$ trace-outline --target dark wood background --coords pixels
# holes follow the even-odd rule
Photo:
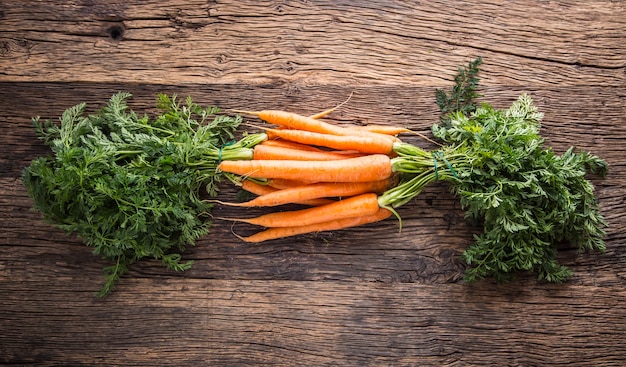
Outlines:
[[[16,1],[0,0],[0,363],[9,365],[232,366],[242,365],[529,366],[623,366],[626,361],[626,250],[624,213],[626,188],[626,1],[509,1],[487,0],[468,3],[450,0],[414,2],[390,1],[138,1],[132,0]],[[404,125],[426,134],[439,115],[434,100],[435,89],[449,87],[458,66],[483,56],[481,91],[485,100],[506,108],[521,92],[529,92],[545,116],[542,133],[557,152],[574,145],[605,158],[611,166],[607,179],[593,178],[602,211],[609,223],[606,254],[582,253],[565,246],[559,258],[576,272],[572,280],[562,285],[545,284],[526,274],[506,285],[485,281],[470,285],[461,282],[464,266],[458,256],[479,229],[466,222],[456,200],[443,185],[433,185],[400,212],[405,222],[401,234],[394,219],[365,227],[250,245],[242,244],[231,232],[231,224],[216,221],[212,233],[184,254],[196,263],[188,273],[167,272],[157,261],[137,263],[108,298],[95,298],[105,264],[78,240],[49,225],[34,211],[20,179],[21,171],[33,159],[48,152],[32,132],[30,117],[57,118],[64,109],[85,100],[93,110],[119,89],[133,92],[132,109],[151,114],[157,92],[191,95],[200,104],[243,109],[277,108],[309,114],[334,106],[354,91],[351,101],[330,117],[339,123],[365,122]],[[223,199],[234,199],[235,190],[224,184]],[[228,216],[233,210],[217,206],[215,215]]]

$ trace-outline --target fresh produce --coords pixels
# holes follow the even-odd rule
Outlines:
[[[325,147],[340,150],[352,150],[363,153],[376,154],[391,154],[393,150],[394,139],[387,135],[372,133],[354,129],[350,132],[362,132],[366,134],[362,135],[335,135],[328,133],[321,133],[303,130],[291,129],[265,129],[270,137],[283,139],[303,144]]]
[[[254,160],[296,160],[305,161],[336,160],[361,156],[361,153],[353,152],[339,152],[319,151],[315,151],[285,147],[263,144],[259,144],[254,147]]]
[[[259,117],[274,126],[262,128],[264,133],[248,134],[236,142],[233,134],[243,119],[222,114],[216,107],[201,108],[189,98],[182,104],[174,97],[159,95],[157,105],[161,113],[154,118],[137,115],[127,107],[128,93],[116,93],[105,107],[89,115],[83,103],[64,111],[59,125],[34,118],[36,133],[51,148],[53,155],[36,159],[24,170],[23,179],[35,205],[49,222],[83,239],[93,252],[112,263],[105,270],[105,282],[99,294],[107,295],[132,263],[145,258],[157,259],[170,269],[187,270],[193,262],[183,262],[181,252],[210,230],[212,204],[224,202],[217,200],[218,182],[224,177],[259,197],[236,205],[270,207],[278,211],[253,218],[224,218],[266,228],[242,240],[249,242],[261,242],[300,234],[342,229],[381,221],[394,214],[401,221],[400,208],[421,193],[426,186],[437,181],[445,181],[458,198],[467,218],[483,228],[462,254],[469,267],[464,278],[469,282],[488,277],[504,281],[519,271],[532,271],[545,280],[558,283],[570,277],[571,271],[556,261],[558,246],[564,242],[578,245],[582,249],[605,251],[605,221],[601,215],[592,184],[586,177],[588,171],[604,177],[608,164],[598,157],[571,147],[560,155],[545,145],[539,133],[541,116],[529,95],[523,94],[507,109],[499,110],[486,103],[476,104],[480,58],[459,69],[451,92],[437,91],[435,97],[443,116],[431,129],[436,141],[401,126],[340,126],[321,120],[339,106],[308,117],[285,111],[238,111]],[[416,134],[438,146],[432,152],[401,140],[396,134]],[[307,205],[305,209],[280,211],[280,206],[290,204]]]
[[[250,191],[260,196],[248,201],[239,203],[230,203],[220,202],[223,204],[235,206],[256,207],[266,207],[284,205],[322,198],[335,197],[349,197],[366,193],[371,192],[380,194],[392,185],[393,179],[384,179],[384,180],[365,182],[325,182],[306,184],[280,189],[274,189],[267,185],[262,185],[249,180],[244,180],[241,185],[242,189]]]
[[[263,120],[290,130],[320,134],[324,134],[328,136],[344,136],[355,137],[353,136],[372,137],[393,141],[388,135],[375,133],[361,129],[356,129],[348,127],[344,127],[328,123],[319,119],[319,114],[313,117],[304,116],[294,113],[276,110],[250,111],[242,111],[236,110],[237,112],[244,113],[256,116]],[[325,146],[322,141],[320,145]]]
[[[290,160],[242,160],[224,161],[220,163],[219,169],[225,172],[236,174],[247,177],[260,178],[276,178],[317,182],[365,182],[381,180],[391,177],[392,173],[391,160],[387,155],[378,154],[339,160],[312,161]]]
[[[376,193],[365,193],[324,205],[300,210],[290,211],[282,211],[265,214],[254,218],[225,218],[229,220],[241,222],[267,227],[292,227],[298,225],[307,225],[321,223],[349,217],[374,214],[378,211],[379,207]]]
[[[487,104],[476,105],[473,101],[477,69],[482,60],[478,59],[461,72],[464,82],[445,98],[443,92],[438,92],[438,105],[447,113],[439,124],[432,127],[434,135],[446,143],[446,149],[442,149],[443,156],[462,157],[452,165],[456,174],[443,178],[450,183],[452,191],[459,197],[467,218],[483,224],[484,230],[464,252],[463,257],[471,267],[466,271],[465,279],[471,281],[486,277],[493,277],[499,280],[509,279],[512,273],[519,271],[536,271],[540,278],[553,282],[565,281],[572,274],[570,269],[558,263],[556,259],[558,245],[564,242],[578,245],[580,249],[605,251],[604,239],[606,223],[600,212],[592,183],[584,177],[588,171],[604,177],[607,170],[606,162],[591,154],[571,147],[560,155],[545,146],[539,132],[542,115],[533,104],[530,96],[523,94],[507,110],[498,110]]]
[[[349,216],[334,220],[306,225],[296,225],[288,227],[272,227],[247,237],[239,237],[246,242],[255,243],[302,234],[344,229],[381,221],[392,215],[392,212],[384,208],[380,208],[373,214],[366,214],[358,216]]]
[[[374,198],[380,210],[398,215],[397,209],[418,195],[427,185],[437,181],[447,181],[453,193],[458,196],[468,219],[483,225],[483,231],[463,253],[463,257],[469,266],[464,279],[472,281],[487,277],[506,281],[517,271],[535,271],[541,279],[560,283],[571,275],[571,271],[556,261],[558,245],[563,242],[575,243],[582,249],[605,250],[604,240],[606,223],[600,213],[591,182],[586,179],[587,171],[604,176],[608,165],[597,156],[570,148],[560,155],[545,146],[539,133],[541,117],[529,95],[523,94],[508,109],[498,110],[488,104],[476,105],[479,65],[483,62],[480,58],[459,69],[453,89],[448,93],[438,89],[435,99],[443,114],[440,122],[432,127],[433,135],[440,140],[438,149],[429,151],[393,138],[382,139],[379,146],[371,145],[371,139],[379,139],[383,134],[367,132],[351,127],[339,127],[316,119],[278,111],[248,112],[282,128],[269,130],[269,135],[303,144],[339,149],[350,149],[369,154],[361,157],[330,161],[308,161],[304,164],[293,161],[262,160],[245,162],[235,161],[224,162],[218,167],[224,171],[260,179],[284,178],[312,182],[355,182],[380,180],[397,175],[400,182]],[[273,228],[244,239],[255,242],[328,229],[346,228],[350,224],[372,223],[372,211],[355,211],[336,213],[323,227],[318,224],[307,226],[298,225],[299,220],[280,230]],[[294,218],[313,209],[303,209],[302,213],[288,212]],[[334,144],[339,140],[351,141],[349,145]],[[359,217],[369,217],[365,222],[350,220]],[[391,128],[390,132],[407,132],[401,128]],[[298,188],[291,191],[306,190],[307,183]],[[331,166],[336,174],[325,175]],[[377,164],[365,162],[375,157]],[[271,228],[267,223],[251,221]],[[308,134],[316,138],[302,138]],[[380,215],[378,221],[388,216]]]
[[[226,205],[241,206],[274,206],[292,203],[312,206],[325,205],[333,201],[324,197],[308,199],[296,199],[293,195],[289,195],[288,199],[285,199],[285,195],[283,195],[284,189],[278,189],[268,184],[262,184],[249,179],[245,179],[236,183],[244,190],[239,193],[250,193],[258,195],[257,197],[262,205],[255,205],[256,201],[253,199],[245,203],[233,203],[216,201]],[[279,194],[279,198],[271,198],[271,193]],[[277,201],[282,200],[282,203]],[[249,205],[245,204],[250,203]]]
[[[111,98],[109,103],[94,114],[87,115],[84,102],[64,111],[59,125],[36,118],[34,122],[38,136],[51,148],[53,156],[36,158],[23,172],[23,179],[36,208],[40,210],[46,219],[69,233],[76,233],[95,253],[113,264],[105,269],[106,280],[98,295],[104,295],[110,292],[119,278],[128,271],[128,265],[144,258],[160,259],[166,267],[179,271],[189,269],[193,261],[182,261],[180,252],[209,230],[211,209],[213,204],[201,197],[201,188],[205,188],[210,198],[216,195],[221,174],[215,170],[219,162],[230,159],[250,159],[254,156],[251,147],[266,139],[266,134],[249,135],[237,142],[233,141],[233,133],[241,121],[240,117],[221,115],[216,107],[201,108],[189,98],[182,104],[173,97],[159,95],[157,105],[161,113],[153,119],[146,116],[140,117],[128,108],[126,102],[132,95],[120,92]]]

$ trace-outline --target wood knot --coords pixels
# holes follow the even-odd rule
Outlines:
[[[120,23],[121,24],[116,24],[109,27],[106,31],[110,38],[115,41],[119,41],[122,40],[125,30],[125,29],[124,25]]]
[[[6,39],[4,40],[0,40],[0,57],[15,57],[20,54],[23,55],[28,56],[30,49],[32,46],[27,40],[21,39]]]

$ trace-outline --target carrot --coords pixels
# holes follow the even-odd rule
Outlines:
[[[336,106],[316,114],[309,116],[309,118],[316,119],[322,118],[333,112],[342,106],[348,103],[348,102],[351,98],[353,94],[353,92],[351,92],[347,99],[343,102]]]
[[[334,160],[362,156],[361,153],[346,154],[344,153],[336,153],[328,151],[312,151],[289,148],[267,145],[256,145],[253,149],[253,159],[260,160],[296,160],[309,161],[316,160],[320,161],[325,160]]]
[[[349,128],[362,131],[367,131],[387,135],[397,135],[403,133],[408,133],[413,131],[406,128],[402,127],[386,125],[374,125],[370,124],[368,125],[351,125],[347,127]]]
[[[264,141],[259,145],[274,146],[303,150],[310,151],[321,151],[321,149],[309,145],[303,144],[298,143],[282,139],[269,139]]]
[[[242,180],[241,185],[242,189],[257,195],[265,195],[276,191],[278,190],[268,185],[260,184],[256,182],[249,180]]]
[[[282,227],[270,228],[247,237],[240,237],[244,242],[255,243],[302,234],[324,231],[338,230],[381,221],[389,217],[393,213],[385,208],[380,208],[377,212],[373,214],[354,217],[308,225],[288,227]]]
[[[325,152],[330,150],[325,150],[311,145],[303,144],[283,139],[276,137],[276,139],[269,139],[262,142],[257,145],[273,146],[287,148],[309,151],[320,152]],[[354,155],[354,154],[359,152],[355,150],[331,150],[333,153],[338,154]]]
[[[289,112],[277,110],[247,111],[235,110],[235,112],[244,113],[256,116],[263,120],[272,124],[278,125],[290,129],[306,131],[322,134],[345,136],[358,136],[369,137],[378,136],[379,139],[388,139],[395,142],[396,138],[386,135],[346,128],[313,118]]]
[[[278,178],[319,182],[362,182],[382,180],[391,177],[392,173],[391,159],[387,156],[382,154],[373,154],[366,156],[339,160],[323,161],[308,161],[305,165],[302,161],[284,160],[280,161],[274,160],[232,160],[222,161],[217,168],[222,171],[236,174],[247,177],[260,178]]]
[[[277,178],[273,178],[268,181],[268,185],[276,189],[285,189],[289,188],[300,187],[312,184],[317,182],[316,181],[300,180],[293,180]]]
[[[348,125],[347,128],[381,134],[393,136],[405,133],[416,135],[420,137],[429,142],[439,146],[443,145],[429,138],[423,134],[403,127],[384,125]]]
[[[267,227],[288,227],[308,225],[332,221],[340,219],[373,214],[377,212],[379,208],[377,193],[366,193],[321,206],[292,211],[279,212],[271,213],[252,218],[221,218],[224,219]]]
[[[282,130],[272,129],[267,129],[268,134],[292,141],[308,145],[321,146],[341,150],[355,150],[359,152],[373,154],[392,154],[394,141],[387,139],[387,136],[381,135],[362,136],[354,135],[335,135],[319,133],[301,130],[292,130],[286,129]]]
[[[381,193],[388,188],[391,183],[390,179],[380,181],[357,183],[319,183],[273,191],[257,197],[247,202],[234,204],[234,205],[247,207],[262,206],[264,207],[281,205],[308,200],[331,197],[349,197],[370,192],[377,193]]]
[[[245,113],[256,116],[269,123],[293,129],[337,135],[344,135],[339,133],[342,129],[341,127],[313,118],[304,116],[294,113],[278,110],[263,110],[261,111],[237,111],[235,112]]]
[[[266,195],[277,192],[281,190],[275,188],[268,185],[260,184],[250,180],[242,180],[241,187],[243,189],[259,196],[252,200],[257,200],[264,197]],[[298,200],[294,200],[289,203],[306,205],[313,206],[319,206],[328,204],[334,202],[334,200],[324,198],[320,197],[321,198],[315,198]],[[226,205],[237,206],[250,206],[245,203],[233,203],[219,202]]]
[[[271,139],[265,140],[257,145],[265,145],[275,147],[289,148],[293,149],[304,150],[312,152],[326,152],[329,150],[320,149],[320,148],[305,144],[297,143],[294,141],[287,140],[276,137],[276,139]],[[336,154],[349,154],[347,155],[358,153],[360,153],[355,150],[339,150],[333,149],[332,152]]]

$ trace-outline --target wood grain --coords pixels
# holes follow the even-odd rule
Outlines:
[[[3,313],[7,327],[2,348],[5,361],[11,363],[50,365],[64,364],[79,365],[102,361],[115,365],[300,365],[438,365],[537,366],[555,363],[580,366],[619,366],[623,361],[623,331],[626,326],[622,305],[626,295],[624,291],[586,284],[551,286],[525,283],[523,287],[484,285],[473,287],[458,284],[445,286],[404,283],[348,283],[335,281],[305,282],[286,280],[261,281],[188,279],[174,282],[161,279],[131,279],[108,299],[93,301],[83,287],[74,287],[75,299],[65,299],[66,281],[57,277],[49,281],[33,281],[5,286],[10,295],[3,303],[12,306],[13,313]],[[591,298],[578,298],[581,293],[593,294]],[[146,324],[145,316],[150,315],[154,320]],[[162,290],[158,293],[147,291],[156,287]],[[32,337],[25,341],[22,334],[28,334]]]
[[[477,5],[454,6],[448,1],[432,1],[425,4],[390,1],[376,1],[362,7],[334,1],[207,2],[194,0],[183,3],[175,1],[165,5],[158,1],[139,2],[118,1],[94,6],[94,1],[76,1],[62,7],[44,1],[25,9],[19,2],[6,4],[3,21],[7,30],[2,37],[4,62],[1,74],[4,80],[27,81],[73,81],[116,82],[123,80],[145,83],[175,84],[218,80],[223,84],[270,84],[279,81],[301,85],[339,84],[351,86],[377,84],[441,85],[447,83],[459,65],[481,54],[490,60],[485,69],[486,80],[508,85],[623,85],[625,68],[623,35],[626,30],[623,2],[593,1],[580,4],[552,1],[485,1]]]
[[[624,163],[626,136],[626,11],[623,1],[483,1],[469,3],[443,0],[424,2],[374,1],[359,5],[349,1],[114,1],[74,0],[61,5],[49,2],[3,2],[0,11],[0,172],[0,365],[242,366],[247,365],[376,366],[622,366],[626,357],[626,270],[626,201],[626,167]],[[184,257],[196,261],[192,269],[181,274],[165,270],[159,262],[147,260],[135,265],[110,297],[99,299],[93,296],[102,283],[102,262],[78,239],[44,222],[34,210],[19,175],[32,159],[49,153],[30,128],[32,116],[55,119],[67,108],[84,100],[93,112],[118,90],[133,92],[132,109],[152,114],[157,92],[191,95],[196,102],[232,109],[280,108],[310,115],[335,105],[354,92],[351,101],[329,117],[336,123],[401,124],[426,134],[439,117],[434,98],[435,89],[451,86],[456,67],[483,55],[481,98],[504,109],[522,93],[530,93],[544,116],[542,134],[557,153],[573,145],[605,158],[611,167],[607,178],[591,177],[607,223],[607,253],[582,253],[564,243],[558,258],[576,273],[570,281],[560,285],[546,284],[525,273],[507,285],[486,281],[471,285],[461,282],[465,266],[459,255],[480,229],[465,220],[457,200],[443,183],[432,186],[402,210],[402,232],[394,219],[356,229],[308,235],[256,245],[244,245],[231,233],[248,234],[253,227],[216,220],[211,233],[185,252]],[[214,214],[223,217],[239,215],[239,209],[217,205]],[[234,200],[236,190],[225,182],[221,191],[224,200]],[[428,149],[434,147],[416,137],[405,138]]]

